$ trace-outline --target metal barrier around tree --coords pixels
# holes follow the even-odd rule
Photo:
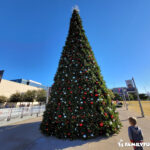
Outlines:
[[[0,122],[2,121],[6,121],[6,120],[8,121],[15,118],[23,118],[25,116],[30,116],[34,115],[38,116],[42,114],[43,114],[43,113],[45,110],[45,105],[38,105],[36,106],[25,107],[13,108],[6,108],[0,109]]]

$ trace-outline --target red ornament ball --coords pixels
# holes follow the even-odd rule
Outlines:
[[[59,118],[63,117],[61,116],[63,115],[58,115]]]
[[[70,136],[72,134],[69,133],[66,135]]]
[[[104,113],[105,116],[107,116],[107,113]]]
[[[99,125],[100,125],[102,128],[104,124],[103,123],[102,121]]]
[[[84,125],[82,124],[81,122],[79,125],[80,127]]]
[[[83,109],[83,107],[80,107],[80,109]]]

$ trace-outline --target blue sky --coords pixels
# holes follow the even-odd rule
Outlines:
[[[10,79],[21,78],[34,80],[40,82],[45,85],[51,85],[58,66],[58,64],[62,49],[65,43],[66,37],[68,33],[69,24],[73,6],[78,4],[80,11],[80,15],[82,19],[84,28],[89,41],[108,87],[109,88],[121,86],[125,86],[124,80],[130,79],[133,75],[135,79],[140,92],[150,91],[150,8],[150,1],[148,0],[140,1],[142,0],[61,0],[4,0],[0,0],[0,68],[5,70],[4,79]]]

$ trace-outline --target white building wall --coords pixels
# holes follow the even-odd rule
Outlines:
[[[17,92],[21,92],[21,93],[25,92],[29,90],[39,90],[40,88],[35,87],[19,83],[15,82],[2,79],[1,83],[0,84],[0,96],[5,96],[9,98],[11,95]]]

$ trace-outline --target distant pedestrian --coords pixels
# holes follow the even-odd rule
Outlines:
[[[141,145],[140,147],[140,143],[144,142],[143,141],[143,137],[141,129],[137,126],[136,127],[137,121],[135,117],[129,117],[129,122],[130,126],[128,128],[128,132],[129,138],[131,142],[137,144],[135,145],[139,145],[139,146],[134,146],[134,150],[143,150],[143,148]]]

